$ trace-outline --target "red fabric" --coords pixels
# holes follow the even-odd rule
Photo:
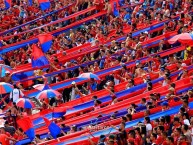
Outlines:
[[[35,60],[45,55],[44,54],[42,51],[37,45],[33,44],[32,47],[32,54],[31,54],[33,59]]]
[[[0,141],[2,144],[3,145],[9,145],[10,144],[8,139],[6,138],[9,137],[5,134],[0,134]]]
[[[42,44],[44,43],[52,40],[52,35],[48,33],[44,34],[42,34],[38,35],[39,42]]]
[[[51,120],[50,122],[47,118],[43,118],[47,127],[51,124]]]
[[[17,120],[18,127],[19,125],[21,129],[22,128],[24,132],[25,132],[31,128],[33,128],[33,124],[31,119],[29,118],[31,117],[27,117]]]
[[[156,140],[156,143],[157,145],[162,144],[163,140],[162,136],[158,136]]]

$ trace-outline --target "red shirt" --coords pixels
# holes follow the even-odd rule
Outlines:
[[[163,143],[163,139],[162,136],[158,136],[156,140],[156,144],[158,145]]]
[[[2,144],[3,145],[9,145],[9,140],[6,138],[9,137],[5,134],[0,134],[0,141]]]

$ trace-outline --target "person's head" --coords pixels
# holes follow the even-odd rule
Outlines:
[[[150,110],[145,110],[144,112],[144,116],[147,117],[150,115]]]
[[[141,104],[146,104],[146,98],[142,98],[141,100]]]
[[[101,104],[101,101],[99,100],[95,100],[94,103],[95,106],[97,106]]]
[[[6,78],[7,77],[10,75],[10,71],[6,71],[5,74]]]
[[[129,80],[128,83],[128,87],[130,87],[134,86],[134,81],[133,80]]]
[[[38,133],[36,136],[37,139],[40,139],[40,135]]]
[[[169,135],[166,139],[166,143],[169,145],[174,143],[174,138],[170,136]]]
[[[147,124],[151,123],[150,122],[150,117],[145,117],[144,119],[144,123]]]
[[[124,116],[122,116],[122,122],[127,122],[127,118]]]
[[[188,104],[188,100],[184,99],[182,103],[183,107],[186,108],[187,108],[189,103]]]
[[[181,128],[177,128],[174,130],[174,134],[177,136],[179,136],[181,133]]]
[[[174,117],[174,122],[173,123],[174,125],[178,125],[180,120],[179,119],[178,117]]]
[[[121,122],[120,127],[121,130],[124,130],[125,128],[125,124],[126,126],[125,122]]]
[[[167,132],[163,131],[162,134],[161,134],[163,139],[166,139],[167,137]]]
[[[115,135],[111,134],[110,136],[109,134],[108,141],[108,145],[114,145],[115,139]]]
[[[76,86],[76,82],[74,81],[71,83],[72,87],[75,87]]]
[[[129,138],[135,138],[135,131],[134,130],[130,130],[129,133]]]
[[[184,112],[182,117],[184,118],[182,119],[189,119],[189,116],[187,112]]]
[[[6,132],[4,127],[1,127],[0,129],[0,133],[3,134],[7,133]]]
[[[5,127],[9,127],[9,125],[8,121],[5,121],[4,125]]]
[[[159,135],[163,133],[164,131],[164,126],[158,126],[157,129],[157,134],[159,134]]]
[[[188,125],[184,124],[183,126],[182,124],[182,130],[184,133],[188,131],[189,128]]]
[[[97,96],[93,96],[92,99],[93,100],[97,100],[98,97]]]
[[[155,141],[157,138],[157,134],[156,133],[152,133],[150,136],[150,140],[153,141]]]
[[[130,114],[126,114],[127,121],[131,121],[132,119],[132,115]]]
[[[186,111],[184,107],[180,107],[180,111],[178,111],[182,114]]]
[[[100,135],[99,142],[105,142],[106,138],[106,136],[104,135]]]

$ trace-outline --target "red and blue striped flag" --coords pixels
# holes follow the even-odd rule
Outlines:
[[[40,34],[38,37],[40,43],[43,51],[45,53],[51,48],[52,42],[52,35],[48,33],[44,34]]]
[[[32,55],[31,53],[32,59],[32,67],[41,67],[49,64],[49,62],[44,54],[40,48],[35,44],[33,44],[32,47]]]

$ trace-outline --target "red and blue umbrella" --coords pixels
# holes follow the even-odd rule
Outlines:
[[[45,90],[39,93],[36,97],[37,99],[41,99],[52,98],[62,95],[59,93],[60,92],[50,89],[46,90]]]
[[[13,86],[11,84],[3,82],[0,82],[0,94],[4,94],[9,93],[13,90]]]
[[[11,72],[12,70],[13,69],[9,66],[2,64],[0,64],[0,77],[4,77],[6,72],[7,71]]]
[[[36,84],[38,85],[34,85],[33,88],[41,91],[51,89],[47,84]]]
[[[100,80],[98,76],[96,74],[90,73],[82,73],[82,74],[78,76],[78,78],[82,78],[91,79],[91,78],[96,80]]]
[[[173,44],[178,41],[179,42],[185,44],[193,44],[193,34],[187,33],[181,33],[183,34],[176,35],[167,41],[171,44]]]
[[[34,102],[33,102],[30,100],[26,98],[19,98],[16,102],[16,104],[18,107],[30,109],[30,108],[34,108],[35,106]]]

